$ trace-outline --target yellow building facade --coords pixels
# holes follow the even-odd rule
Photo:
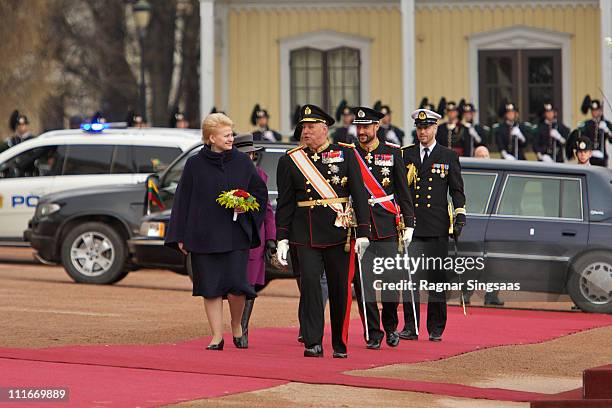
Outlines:
[[[612,46],[606,44],[612,17],[611,0],[539,1],[356,1],[312,2],[289,1],[219,0],[214,3],[215,23],[214,106],[225,111],[236,121],[238,131],[252,130],[249,120],[254,104],[258,103],[270,113],[270,126],[286,134],[291,133],[293,107],[300,97],[321,97],[321,103],[330,110],[346,92],[355,103],[372,106],[377,99],[392,108],[394,123],[401,127],[410,125],[408,114],[424,96],[437,103],[441,96],[458,102],[462,98],[475,103],[479,109],[484,102],[489,104],[489,115],[502,96],[512,100],[527,113],[539,99],[553,98],[566,124],[571,127],[585,117],[579,110],[585,93],[601,100],[601,90],[611,92],[612,70],[610,62]],[[352,52],[342,57],[335,51],[343,47]],[[305,60],[312,65],[298,65]],[[357,68],[350,62],[359,60]],[[325,72],[320,76],[320,65]]]

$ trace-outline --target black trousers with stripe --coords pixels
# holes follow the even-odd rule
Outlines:
[[[322,345],[324,326],[324,306],[321,290],[321,277],[324,272],[327,278],[329,296],[333,351],[347,353],[348,327],[350,315],[351,295],[349,269],[351,258],[350,254],[344,251],[344,245],[336,245],[324,248],[313,248],[309,246],[296,246],[299,260],[301,289],[299,311],[300,326],[306,347],[312,347],[316,345]]]
[[[447,318],[447,311],[446,292],[428,291],[427,318],[427,330],[430,335],[441,336],[445,329]],[[448,236],[440,237],[414,237],[409,250],[411,256],[418,257],[422,255],[426,257],[437,257],[444,258],[448,256],[449,240]],[[433,268],[418,271],[414,282],[417,288],[419,279],[425,279],[431,283],[440,283],[448,281],[446,271]],[[403,292],[404,329],[415,333],[415,324],[413,314],[411,296],[409,291]],[[420,299],[419,290],[415,290],[414,293],[416,305],[416,314],[417,320],[416,325],[420,326]]]
[[[395,258],[397,254],[398,244],[397,236],[384,239],[375,241],[371,241],[362,259],[361,268],[362,275],[360,280],[359,269],[357,265],[355,268],[355,275],[353,281],[354,286],[365,337],[365,324],[367,320],[368,333],[370,340],[382,340],[385,333],[390,333],[396,331],[398,324],[398,310],[399,293],[387,291],[380,293],[380,298],[382,305],[382,312],[379,311],[374,284],[374,280],[381,280],[387,282],[393,282],[397,280],[397,273],[388,270],[377,276],[373,271],[374,258]],[[363,294],[365,294],[365,317],[363,307],[363,298],[361,284],[361,280],[364,283]],[[381,320],[383,329],[381,331]]]

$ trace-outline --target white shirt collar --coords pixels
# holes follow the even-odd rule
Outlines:
[[[437,143],[435,139],[434,139],[433,143],[428,147],[429,151],[429,155],[431,155],[432,152]],[[419,143],[421,161],[422,159],[423,161],[424,154],[424,150],[425,148],[426,147]]]

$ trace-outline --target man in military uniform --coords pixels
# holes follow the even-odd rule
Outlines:
[[[251,124],[258,127],[252,133],[255,141],[269,141],[274,142],[281,141],[282,135],[274,130],[270,129],[268,125],[269,117],[267,110],[261,109],[259,104],[256,104],[252,112],[251,119]]]
[[[412,200],[408,188],[406,173],[399,146],[387,142],[382,144],[376,135],[383,114],[367,107],[357,107],[352,110],[360,144],[354,149],[359,155],[358,160],[363,180],[369,195],[371,230],[370,245],[361,267],[362,275],[356,274],[353,281],[357,297],[359,309],[367,339],[367,349],[379,349],[384,335],[388,346],[396,347],[400,340],[397,332],[398,320],[397,312],[399,297],[398,291],[385,291],[381,292],[382,308],[382,322],[384,333],[380,328],[381,316],[378,308],[373,284],[375,279],[386,279],[385,275],[375,277],[372,269],[374,257],[387,258],[395,258],[398,253],[398,245],[406,249],[412,238],[414,222],[414,213]],[[395,271],[385,271],[390,281],[399,275]],[[365,315],[363,308],[365,300]]]
[[[446,111],[447,121],[441,124],[438,128],[436,139],[438,143],[443,146],[448,147],[455,151],[460,156],[471,156],[472,150],[470,144],[471,140],[468,133],[467,138],[464,131],[465,130],[460,120],[458,107],[456,103],[451,101],[446,104]]]
[[[35,136],[29,131],[29,123],[28,118],[24,115],[20,114],[18,110],[15,110],[12,114],[9,120],[9,126],[14,134],[6,140],[0,147],[0,152],[4,151],[22,142],[30,139]]]
[[[286,265],[290,242],[296,245],[299,262],[301,286],[299,317],[305,348],[304,357],[323,357],[322,343],[324,324],[324,309],[322,300],[320,278],[325,271],[328,283],[331,319],[333,358],[347,358],[348,319],[350,315],[351,293],[350,285],[354,272],[354,251],[362,255],[367,247],[370,227],[367,195],[353,148],[329,143],[327,139],[328,128],[335,120],[316,105],[304,105],[300,112],[301,136],[303,144],[289,151],[279,159],[277,170],[278,193],[276,214],[277,236],[277,255],[280,263]],[[355,233],[357,237],[354,241],[350,238]],[[348,196],[352,198],[352,210]]]
[[[590,160],[592,156],[593,145],[590,139],[584,136],[578,136],[575,141],[573,150],[574,154],[574,159],[570,162],[573,164],[591,166]]]
[[[494,125],[493,130],[497,146],[503,159],[510,160],[525,160],[524,150],[527,144],[527,140],[526,136],[530,131],[528,127],[518,121],[518,111],[513,103],[507,103],[501,108],[499,116],[504,118],[501,122]]]
[[[391,123],[391,115],[392,113],[390,107],[386,105],[380,107],[380,112],[385,115],[380,121],[380,126],[377,135],[381,141],[386,142],[390,142],[401,146],[403,144],[404,136],[404,131],[399,128],[395,126]]]
[[[463,133],[463,138],[465,141],[464,153],[463,155],[467,157],[472,157],[476,155],[476,149],[482,146],[486,148],[486,140],[490,130],[490,127],[475,123],[474,122],[474,117],[476,110],[475,106],[471,103],[464,103],[462,99],[459,105],[459,113],[461,120],[461,125]]]
[[[569,128],[565,126],[557,121],[557,114],[552,103],[544,103],[543,108],[542,119],[537,128],[537,132],[533,147],[539,161],[548,162],[555,162],[563,163],[563,153],[566,142],[570,132]]]
[[[417,128],[418,143],[402,149],[404,161],[408,169],[408,182],[413,196],[416,219],[413,243],[417,252],[410,251],[416,256],[434,257],[443,259],[448,256],[449,236],[450,227],[453,226],[453,232],[457,238],[466,222],[465,209],[465,198],[459,158],[456,152],[437,143],[435,139],[440,115],[430,110],[420,109],[411,114]],[[430,341],[441,341],[446,324],[446,296],[444,291],[429,290],[427,316],[427,327]],[[404,293],[404,316],[405,326],[399,337],[404,339],[417,340],[417,330],[420,318],[419,307],[416,308],[416,325],[413,318],[410,293]],[[438,283],[446,281],[445,271],[432,267],[419,271],[429,283]],[[454,214],[450,213],[447,198],[447,193],[451,197],[454,208]],[[419,292],[415,291],[415,299],[418,305]]]
[[[352,143],[356,143],[357,139],[357,134],[356,127],[353,123],[354,116],[350,108],[347,104],[345,100],[342,100],[336,111],[336,121],[342,121],[342,125],[336,128],[332,135],[332,139],[334,143],[339,143],[339,142],[351,144]]]
[[[585,115],[590,108],[592,118],[580,123],[574,137],[569,140],[568,147],[566,151],[568,159],[572,158],[573,154],[572,150],[575,145],[576,138],[581,135],[590,139],[593,147],[590,162],[593,165],[607,167],[608,162],[607,141],[612,138],[612,123],[603,117],[603,107],[599,100],[591,100],[589,95],[585,95],[581,109]]]

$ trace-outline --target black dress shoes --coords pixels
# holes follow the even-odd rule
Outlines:
[[[366,344],[366,348],[368,349],[377,350],[375,349],[380,349],[381,345],[382,339],[370,339]]]
[[[222,351],[224,347],[224,339],[222,339],[219,343],[215,344],[211,344],[206,347],[206,350],[209,350]]]
[[[243,349],[249,348],[248,347],[248,338],[246,333],[239,337],[233,337],[233,342],[236,348]]]
[[[434,342],[438,342],[442,341],[442,336],[440,335],[434,334],[430,334],[429,336],[429,340]]]
[[[314,346],[305,348],[304,353],[304,357],[323,357],[323,349],[321,345],[316,345]]]
[[[333,358],[340,358],[344,359],[348,357],[347,353],[339,352],[333,352]]]
[[[414,333],[410,330],[404,329],[398,335],[400,339],[407,340],[418,340],[418,335]]]
[[[299,336],[298,334],[297,341],[300,343],[304,343],[304,340],[302,335],[300,334]]]
[[[398,333],[394,331],[395,332],[387,332],[386,335],[386,344],[390,347],[396,347],[398,346],[400,342],[400,338]]]

